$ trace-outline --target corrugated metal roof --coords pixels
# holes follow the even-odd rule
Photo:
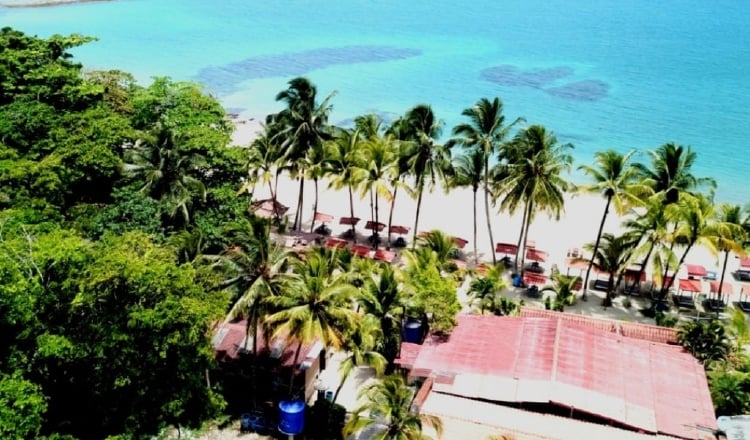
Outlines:
[[[520,317],[544,317],[554,319],[560,319],[569,322],[577,323],[592,328],[614,332],[630,338],[640,339],[655,342],[671,344],[677,344],[677,333],[676,329],[645,324],[590,317],[582,315],[570,313],[562,313],[543,309],[528,307],[523,307],[520,313]]]
[[[623,425],[653,433],[662,433],[683,438],[695,438],[695,426],[715,428],[716,423],[703,367],[694,358],[679,347],[627,337],[597,322],[595,326],[558,316],[542,318],[527,317],[521,318],[460,315],[457,326],[446,343],[422,347],[413,364],[412,374],[435,377],[435,390],[467,397],[498,401],[552,403],[613,420]]]

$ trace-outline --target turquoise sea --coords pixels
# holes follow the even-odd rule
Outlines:
[[[132,72],[143,82],[156,75],[203,82],[230,109],[239,109],[257,117],[280,108],[273,98],[291,77],[305,75],[315,81],[322,96],[335,90],[333,122],[346,124],[355,115],[376,111],[388,119],[421,102],[431,103],[448,129],[461,120],[460,112],[481,97],[501,96],[509,119],[523,115],[529,123],[540,123],[555,131],[560,141],[574,143],[577,163],[590,162],[593,152],[607,148],[648,150],[668,141],[691,146],[700,154],[695,174],[714,177],[719,181],[718,199],[735,203],[750,202],[744,190],[750,182],[750,158],[744,155],[750,142],[750,25],[750,2],[733,0],[521,0],[460,2],[441,0],[352,0],[345,2],[329,0],[224,1],[188,0],[124,0],[40,8],[0,9],[0,24],[38,35],[78,33],[99,37],[99,41],[74,51],[79,60],[90,68],[117,68]]]

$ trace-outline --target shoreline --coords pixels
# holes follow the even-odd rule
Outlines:
[[[597,195],[568,193],[565,197],[565,208],[558,221],[539,211],[529,230],[529,239],[536,243],[536,248],[548,252],[548,260],[542,264],[547,275],[554,264],[564,274],[567,269],[567,253],[574,248],[582,249],[584,244],[595,241],[605,204],[605,199]],[[466,261],[473,261],[473,192],[467,188],[453,189],[447,194],[439,183],[432,192],[424,192],[419,223],[419,231],[437,229],[469,241],[463,251]],[[333,237],[340,234],[350,227],[339,224],[339,217],[348,217],[350,209],[347,190],[327,189],[328,179],[321,179],[319,185],[320,195],[317,211],[334,216],[334,220],[329,225]],[[492,227],[494,243],[516,243],[520,232],[522,215],[520,210],[513,215],[499,212],[493,206]],[[393,215],[393,225],[407,226],[411,231],[403,237],[410,243],[412,239],[416,201],[399,191]],[[477,250],[480,261],[491,262],[491,249],[487,229],[481,188],[477,193]],[[259,117],[243,113],[235,123],[236,130],[233,136],[233,144],[247,146],[261,129]],[[696,246],[691,249],[684,264],[699,264],[720,275],[723,262],[723,254],[715,258],[704,248]],[[287,216],[294,218],[299,184],[283,174],[279,178],[278,201],[290,207]],[[313,217],[314,185],[306,180],[302,213],[303,230],[308,231]],[[358,232],[364,232],[364,222],[370,220],[370,201],[355,193],[354,200],[354,214],[362,219],[357,228]],[[739,260],[730,255],[724,282],[733,286],[735,292],[728,298],[735,302],[741,293],[742,283],[734,279],[731,273],[739,268]],[[618,234],[622,232],[622,217],[610,211],[603,232]],[[390,207],[389,203],[381,198],[379,210],[379,222],[387,224]],[[268,186],[258,183],[253,198],[260,199],[270,198]],[[684,266],[677,273],[678,278],[688,278]],[[652,272],[646,269],[647,278],[652,279]],[[577,275],[579,270],[571,269],[569,274]],[[596,274],[592,271],[591,280],[597,279]],[[399,236],[393,233],[393,240]],[[503,256],[498,254],[498,260]]]
[[[49,7],[65,5],[77,3],[87,3],[111,1],[112,0],[21,0],[19,1],[0,1],[0,7],[9,8],[28,8]]]

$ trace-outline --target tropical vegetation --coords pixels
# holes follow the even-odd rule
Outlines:
[[[231,387],[214,354],[213,333],[225,321],[245,322],[244,352],[256,353],[259,339],[282,338],[294,347],[293,365],[299,364],[302,346],[318,340],[326,350],[344,351],[343,379],[356,367],[371,366],[381,379],[362,393],[367,403],[356,412],[346,430],[375,427],[383,438],[421,439],[428,424],[440,433],[440,421],[410,412],[413,389],[394,374],[405,320],[417,320],[436,333],[451,333],[461,306],[456,292],[463,281],[475,313],[516,314],[521,305],[502,295],[509,276],[496,264],[495,249],[477,250],[480,188],[489,242],[493,243],[493,217],[520,212],[522,218],[514,274],[524,275],[527,238],[538,214],[561,217],[568,193],[583,191],[604,196],[601,225],[588,249],[584,292],[592,269],[608,274],[606,305],[623,286],[627,268],[636,264],[652,273],[664,297],[690,250],[700,245],[722,260],[721,285],[731,256],[744,256],[750,227],[746,209],[713,202],[714,181],[694,174],[696,155],[689,147],[668,143],[649,151],[640,163],[638,153],[597,152],[593,166],[580,167],[591,183],[578,186],[571,181],[572,145],[559,142],[551,129],[516,118],[507,123],[501,98],[480,98],[462,113],[463,123],[448,128],[429,104],[418,104],[388,124],[375,115],[360,115],[350,128],[329,123],[336,93],[321,94],[307,78],[295,78],[276,96],[283,109],[265,118],[263,132],[247,146],[231,146],[232,122],[219,102],[197,84],[157,77],[145,87],[121,71],[88,71],[72,59],[71,50],[93,39],[77,35],[36,38],[6,27],[0,31],[0,324],[0,435],[4,438],[151,438],[166,427],[194,427],[234,409]],[[301,234],[305,217],[315,217],[325,189],[347,190],[349,215],[373,221],[372,248],[391,247],[392,218],[398,196],[416,199],[410,248],[400,251],[398,265],[358,257],[349,251],[309,245],[299,253],[276,243],[285,221],[277,211],[267,220],[248,209],[263,189],[277,203],[280,176],[288,175],[300,185],[291,228]],[[748,342],[747,323],[736,315],[728,331],[714,322],[693,324],[680,331],[681,342],[707,366],[714,392],[737,391],[717,403],[719,412],[747,410],[748,401],[737,390],[748,390],[748,363],[741,350]],[[423,197],[437,187],[472,191],[473,248],[469,270],[458,269],[461,252],[451,234],[419,229]],[[579,277],[555,276],[549,308],[561,310],[575,301]],[[603,230],[611,208],[624,218],[622,235]],[[299,380],[293,373],[280,392],[287,397],[301,395]],[[316,196],[305,214],[304,183],[312,183]],[[369,213],[355,212],[355,197],[371,201]],[[255,363],[249,373],[252,388],[262,386]],[[387,206],[389,220],[383,235],[379,226]],[[358,239],[353,225],[349,238]]]

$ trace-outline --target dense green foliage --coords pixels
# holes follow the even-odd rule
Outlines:
[[[523,273],[526,238],[539,211],[558,218],[564,208],[565,194],[576,189],[566,178],[572,166],[571,145],[558,143],[554,133],[537,124],[511,131],[522,118],[506,124],[502,101],[483,98],[462,113],[467,121],[451,129],[452,138],[439,145],[443,124],[429,105],[417,105],[387,127],[376,115],[361,115],[352,129],[328,124],[334,92],[321,99],[314,84],[297,77],[277,97],[285,109],[267,118],[263,133],[246,148],[228,146],[233,128],[219,102],[195,84],[158,77],[145,87],[121,71],[84,71],[69,51],[93,39],[77,35],[36,38],[5,27],[0,37],[0,438],[149,438],[168,426],[196,426],[224,411],[230,385],[213,356],[211,337],[217,321],[246,318],[250,353],[256,353],[256,336],[283,337],[299,348],[314,340],[347,353],[341,372],[345,378],[356,366],[371,365],[378,373],[394,371],[404,320],[417,319],[432,331],[450,333],[461,306],[457,297],[459,252],[453,236],[437,231],[417,235],[422,196],[436,185],[471,188],[474,198],[474,262],[479,263],[477,252],[477,194],[481,187],[490,242],[492,215],[523,211],[515,271]],[[647,165],[636,163],[634,154],[598,153],[595,167],[583,167],[594,183],[579,189],[603,195],[607,203],[596,240],[590,247],[593,266],[609,275],[608,302],[620,287],[625,268],[640,261],[659,282],[681,265],[693,245],[723,256],[724,274],[730,253],[744,254],[750,223],[741,207],[713,204],[713,181],[691,174],[696,155],[689,148],[669,143],[649,152]],[[317,211],[319,184],[348,191],[351,216],[355,217],[354,196],[371,199],[370,219],[378,224],[389,206],[387,239],[374,232],[370,243],[392,247],[390,227],[399,192],[417,199],[411,250],[402,251],[395,266],[313,246],[300,253],[278,246],[270,234],[274,224],[281,233],[286,219],[259,220],[247,211],[256,189],[263,186],[276,201],[278,177],[286,172],[300,183],[293,229],[302,228],[304,181],[314,184],[313,211]],[[717,364],[710,377],[714,393],[732,394],[719,402],[720,412],[747,410],[748,363],[735,356],[748,339],[738,323],[726,334],[713,324],[697,324],[682,331],[682,342],[707,365]],[[393,375],[366,391],[371,408],[389,416],[390,434],[419,439],[424,420],[407,412],[411,391]],[[479,313],[516,314],[520,306],[501,294],[507,279],[499,267],[473,272],[468,291]],[[553,287],[556,310],[574,302],[576,278],[559,277]],[[610,205],[627,218],[623,236],[602,233]],[[248,394],[242,389],[238,409],[258,403],[258,363],[252,364]],[[323,410],[336,426],[344,424],[340,408]],[[283,394],[299,395],[301,389],[293,376]],[[350,427],[369,424],[363,412]],[[322,436],[331,436],[331,426],[317,426]]]

